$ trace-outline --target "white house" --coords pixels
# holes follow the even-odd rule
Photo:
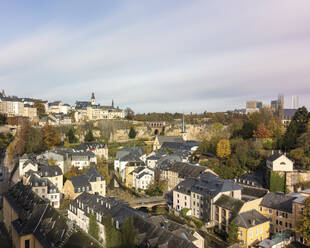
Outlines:
[[[131,172],[133,176],[133,187],[137,189],[147,189],[150,184],[154,181],[154,170],[146,167],[139,167],[137,168]]]
[[[130,161],[138,161],[142,160],[144,163],[146,160],[146,154],[141,147],[124,147],[123,149],[117,152],[114,162],[114,170],[120,172],[125,170],[126,164]]]
[[[288,158],[283,154],[279,153],[274,153],[273,155],[266,160],[266,164],[269,169],[273,171],[284,172],[294,171],[293,170],[294,162]]]

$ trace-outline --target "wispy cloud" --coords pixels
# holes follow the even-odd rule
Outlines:
[[[35,30],[4,43],[0,43],[0,85],[11,94],[46,98],[50,100],[60,99],[72,103],[76,100],[88,99],[92,91],[96,92],[97,99],[104,104],[109,103],[113,97],[121,107],[131,106],[137,111],[183,111],[224,110],[242,106],[247,99],[259,99],[268,100],[275,97],[281,92],[287,95],[301,95],[301,103],[310,106],[309,66],[310,62],[310,16],[307,10],[310,6],[309,1],[300,1],[296,4],[291,1],[262,1],[251,3],[242,0],[233,2],[221,1],[178,1],[164,7],[165,2],[156,1],[148,4],[141,1],[126,3],[105,12],[103,16],[99,14],[86,24],[74,26],[74,21],[66,21],[58,16],[53,20],[44,22],[44,17],[40,17],[42,22]]]

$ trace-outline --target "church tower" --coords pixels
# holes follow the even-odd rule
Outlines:
[[[182,127],[181,134],[184,141],[188,140],[187,139],[186,127],[185,123],[184,114],[183,112],[182,121]]]
[[[95,103],[95,98],[94,93],[92,93],[91,100],[91,105],[95,105],[96,101]]]
[[[112,98],[112,108],[114,108],[114,100]]]

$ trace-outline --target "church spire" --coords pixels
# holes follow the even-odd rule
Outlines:
[[[181,134],[184,141],[188,140],[187,139],[186,127],[185,122],[184,113],[183,111],[182,122],[182,127]]]
[[[112,98],[112,106],[114,109],[114,100]]]

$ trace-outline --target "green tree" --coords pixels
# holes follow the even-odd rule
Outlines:
[[[89,218],[89,222],[88,233],[92,236],[97,240],[99,240],[99,226],[97,222],[95,214],[91,213],[93,214],[90,214]]]
[[[121,246],[121,236],[119,231],[117,231],[113,224],[111,215],[109,213],[108,215],[104,217],[103,221],[104,225],[105,228],[104,228],[106,239],[106,247],[109,248],[117,248]]]
[[[229,224],[227,240],[228,244],[232,245],[233,244],[239,243],[238,234],[238,226],[236,225],[232,222]]]
[[[95,140],[95,138],[94,137],[91,129],[89,129],[89,130],[85,136],[84,141],[87,142],[91,142]]]
[[[274,171],[270,172],[270,187],[269,187],[271,192],[285,192],[286,190],[285,180],[285,176],[282,176],[276,172],[272,172]]]
[[[77,143],[78,141],[77,137],[75,136],[74,129],[72,128],[70,128],[66,135],[66,136],[68,139],[69,143]]]
[[[296,225],[296,232],[299,233],[308,243],[310,240],[310,197],[308,197],[304,202],[304,209],[299,218]]]
[[[131,218],[127,218],[123,223],[120,229],[121,235],[121,243],[122,243],[121,247],[124,248],[135,248],[137,243],[137,236],[138,234],[134,226],[133,221],[133,217],[129,217]]]
[[[6,124],[7,116],[4,114],[0,113],[0,125],[5,125]]]
[[[309,114],[306,108],[302,107],[297,110],[290,123],[284,136],[283,149],[290,151],[289,150],[296,148],[297,143],[297,139],[304,133],[307,131],[308,124],[309,120]]]
[[[216,152],[218,157],[223,158],[228,158],[230,156],[231,152],[230,143],[228,139],[222,139],[218,142],[217,147],[217,148]]]
[[[134,139],[135,138],[137,133],[136,132],[134,128],[135,127],[131,127],[128,135],[130,139]]]

